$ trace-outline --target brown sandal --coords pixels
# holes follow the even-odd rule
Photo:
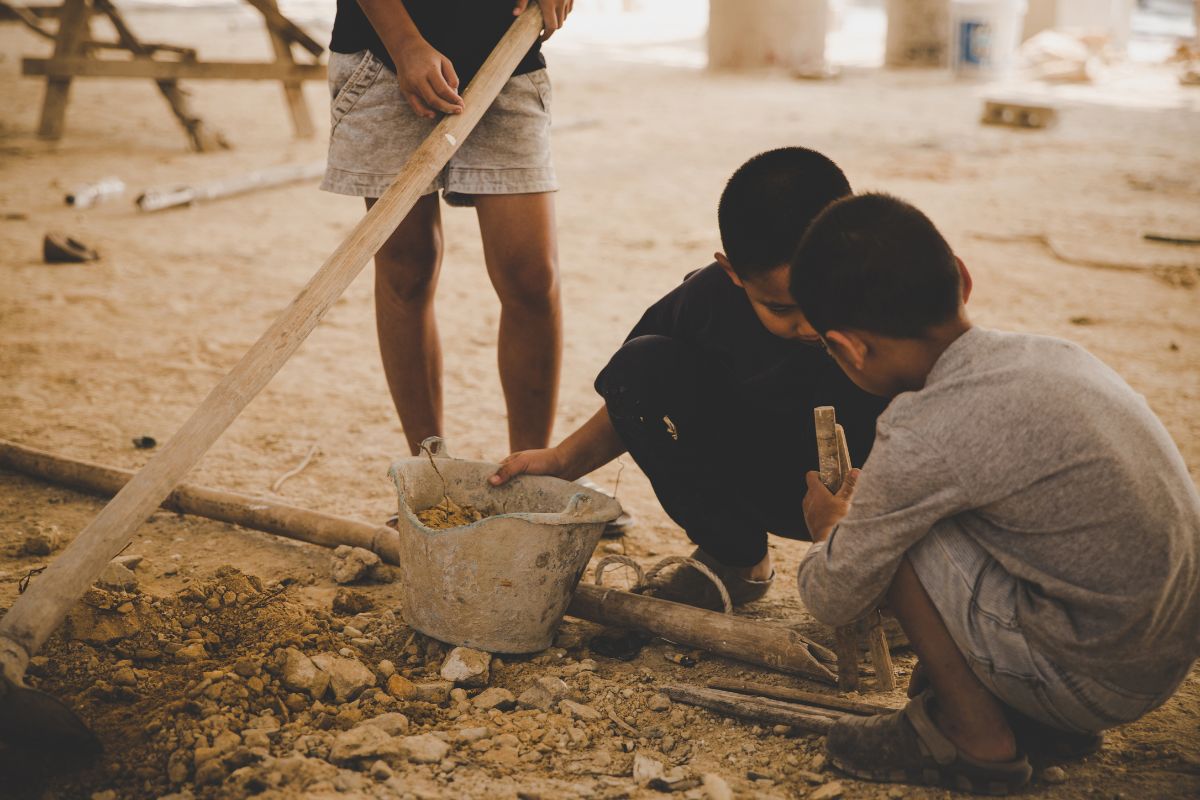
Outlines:
[[[1005,795],[1021,790],[1031,779],[1032,769],[1028,759],[1020,752],[1013,760],[1005,762],[980,762],[963,753],[938,729],[929,715],[928,703],[933,694],[926,692],[913,699],[900,711],[868,717],[844,717],[832,726],[826,738],[826,753],[835,767],[857,778],[873,781],[938,786],[980,794]]]

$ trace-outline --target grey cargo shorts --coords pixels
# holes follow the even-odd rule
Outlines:
[[[383,194],[414,151],[438,123],[414,114],[400,89],[395,74],[368,50],[353,54],[331,53],[328,68],[331,97],[331,129],[327,168],[321,189],[339,194],[377,198]],[[546,69],[513,76],[472,132],[424,194],[443,190],[446,201],[452,205],[472,205],[473,194],[514,194],[556,191],[557,184],[550,153],[550,121],[551,85]]]

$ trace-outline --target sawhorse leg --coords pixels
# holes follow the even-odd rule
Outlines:
[[[82,43],[88,38],[91,17],[93,10],[91,0],[65,0],[60,15],[54,53],[55,58],[69,58],[83,55]],[[47,82],[38,134],[41,139],[58,140],[63,136],[66,110],[72,78],[49,77]]]
[[[285,100],[291,117],[295,136],[302,139],[310,139],[316,134],[303,91],[303,84],[299,81],[282,81]],[[277,62],[290,65],[295,63],[290,42],[268,24],[267,28],[271,39]],[[266,4],[277,9],[277,0],[266,0]]]

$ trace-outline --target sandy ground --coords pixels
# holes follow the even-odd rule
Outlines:
[[[557,198],[567,339],[557,431],[564,436],[598,407],[590,381],[645,307],[718,249],[714,209],[724,179],[745,157],[774,146],[798,143],[824,151],[842,165],[857,189],[885,189],[915,202],[933,217],[974,274],[973,318],[985,325],[1064,336],[1087,347],[1124,375],[1165,421],[1194,477],[1200,477],[1200,258],[1195,249],[1147,243],[1142,234],[1200,235],[1200,99],[1164,89],[1160,101],[1121,106],[1075,103],[1064,109],[1059,128],[1036,132],[979,127],[977,89],[935,73],[849,72],[834,82],[813,83],[766,75],[715,77],[696,72],[600,61],[574,54],[554,60],[556,159],[563,190]],[[149,457],[130,443],[143,434],[165,441],[362,216],[360,201],[321,193],[310,183],[150,216],[122,201],[82,212],[63,206],[63,193],[76,183],[116,174],[137,189],[235,174],[264,165],[322,159],[325,140],[293,141],[278,86],[228,83],[189,84],[198,111],[235,144],[231,152],[193,155],[150,82],[87,81],[74,88],[66,138],[52,145],[34,137],[42,83],[19,77],[19,58],[46,48],[13,24],[0,29],[0,435],[16,442],[131,469]],[[197,483],[260,495],[316,445],[318,457],[278,492],[288,503],[378,521],[395,506],[385,469],[406,447],[378,365],[369,269],[354,283],[299,352],[233,425],[189,478]],[[504,411],[495,368],[496,301],[483,271],[477,229],[469,210],[445,214],[447,248],[438,308],[444,337],[447,435],[455,456],[497,459],[506,453]],[[1112,734],[1103,753],[1068,768],[1065,784],[1034,783],[1032,794],[1049,797],[1185,797],[1200,794],[1200,672],[1193,672],[1175,699],[1143,721]],[[162,513],[138,530],[128,551],[144,555],[143,590],[167,594],[229,562],[268,581],[299,578],[302,598],[327,608],[332,593],[327,552],[224,525]],[[13,601],[19,577],[45,560],[14,555],[11,548],[33,527],[52,525],[73,537],[102,506],[95,500],[3,472],[0,485],[0,607]],[[688,542],[659,509],[644,478],[627,458],[593,476],[618,494],[640,523],[622,546],[641,561],[688,550]],[[261,33],[205,13],[130,15],[144,36],[203,44],[202,56],[247,58],[267,54]],[[692,754],[694,768],[723,773],[740,796],[804,797],[812,787],[803,781],[754,782],[747,773],[768,750],[749,726],[738,723],[724,740]],[[790,576],[805,545],[781,540],[773,543],[781,579],[753,616],[804,621]],[[83,266],[42,264],[39,243],[46,230],[64,230],[100,249],[103,259]],[[620,683],[649,668],[652,680],[670,678],[658,647],[628,666],[604,661],[600,673]],[[324,125],[327,91],[315,83],[305,89],[319,126]],[[888,788],[842,780],[848,797],[886,797]],[[395,586],[367,587],[381,608],[395,603]],[[743,665],[716,661],[717,673],[739,675]],[[906,788],[904,797],[940,797],[946,793]],[[1149,75],[1154,86],[1170,85],[1164,73]]]

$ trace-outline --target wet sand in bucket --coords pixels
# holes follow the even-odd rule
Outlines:
[[[461,505],[445,495],[438,504],[415,513],[418,519],[426,527],[433,529],[448,529],[468,525],[481,520],[487,516],[471,505]]]

